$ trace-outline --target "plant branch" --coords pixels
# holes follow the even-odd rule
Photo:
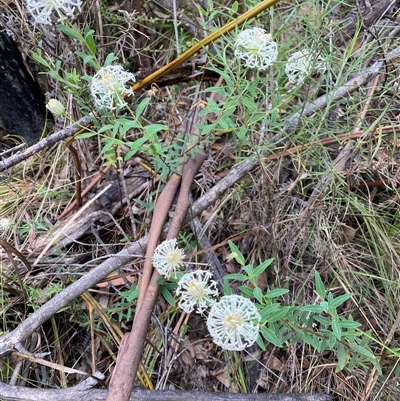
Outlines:
[[[86,116],[64,129],[52,134],[48,136],[42,140],[26,149],[26,150],[9,157],[3,161],[0,161],[0,172],[1,172],[15,165],[35,154],[41,150],[54,144],[58,142],[74,135],[81,130],[91,124],[92,120],[92,117]]]

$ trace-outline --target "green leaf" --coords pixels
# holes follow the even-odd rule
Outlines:
[[[264,351],[266,351],[266,346],[261,336],[262,335],[259,335],[256,341],[257,345]]]
[[[232,241],[228,241],[228,242],[231,252],[228,256],[228,260],[235,259],[237,263],[238,263],[242,266],[245,266],[245,259],[241,252],[240,251]]]
[[[137,118],[139,118],[145,109],[148,105],[151,100],[151,98],[150,97],[146,97],[138,104],[135,110],[136,119]]]
[[[225,277],[224,275],[223,288],[224,295],[231,295],[232,293],[231,289],[229,285],[229,281],[226,279],[226,275]]]
[[[248,131],[248,127],[246,125],[242,125],[237,132],[238,139],[245,143],[248,142],[247,136],[246,136]]]
[[[361,323],[349,320],[343,320],[345,321],[340,321],[339,324],[341,328],[345,328],[350,329],[357,328],[361,326]]]
[[[223,78],[226,84],[226,87],[231,88],[233,85],[233,83],[230,75],[224,70],[219,69],[214,67],[207,67],[206,69],[210,71],[216,72],[218,74]]]
[[[249,278],[254,278],[254,269],[251,265],[247,265],[243,267],[243,270],[248,274]]]
[[[341,371],[345,367],[347,360],[347,353],[345,348],[343,344],[339,343],[338,342],[336,349],[337,353],[338,363],[335,371],[336,373]]]
[[[246,286],[240,286],[238,287],[242,294],[243,295],[244,295],[249,298],[251,298],[253,295],[253,290],[250,288]]]
[[[84,29],[84,35],[86,42],[87,47],[90,52],[93,56],[96,54],[96,46],[93,35],[94,32],[87,24]]]
[[[324,309],[319,305],[306,305],[308,306],[304,306],[300,307],[300,311],[316,313],[320,313],[324,311]]]
[[[206,108],[208,112],[212,112],[216,114],[218,114],[221,110],[217,103],[213,98],[209,97],[207,99],[208,107],[206,107]]]
[[[238,9],[238,3],[239,5],[238,1],[234,1],[232,4],[231,8],[231,12],[234,13],[236,13]]]
[[[325,317],[321,316],[313,316],[314,320],[318,321],[320,323],[326,327],[331,325],[331,320]]]
[[[43,59],[43,58],[41,55],[41,49],[39,49],[37,53],[33,51],[30,51],[30,53],[33,59],[40,64],[48,69],[51,69],[51,63],[50,63]]]
[[[195,127],[199,130],[201,135],[204,136],[208,134],[216,128],[216,124],[212,123],[213,124],[195,124]]]
[[[63,25],[59,25],[57,26],[59,30],[68,36],[81,42],[82,43],[84,43],[85,42],[83,36],[77,30],[72,28],[68,26]]]
[[[106,124],[108,125],[105,125],[99,128],[98,133],[102,133],[112,129],[114,128],[114,125],[110,124]]]
[[[268,290],[266,294],[266,296],[268,299],[272,298],[276,298],[289,292],[289,290],[287,289],[275,289],[271,290]]]
[[[341,305],[346,301],[351,298],[354,294],[350,293],[348,294],[344,294],[339,296],[328,302],[329,304],[329,308],[331,308],[335,309]]]
[[[352,350],[358,354],[362,355],[366,357],[371,361],[376,359],[375,355],[370,350],[368,346],[362,346],[355,343],[350,342],[349,345]]]
[[[78,139],[83,139],[90,138],[97,135],[97,133],[92,131],[88,131],[90,132],[87,132],[80,134],[75,137]]]
[[[256,300],[260,303],[262,304],[263,302],[263,296],[261,288],[257,287],[253,289],[253,295]]]
[[[145,137],[141,137],[143,138],[140,138],[134,142],[127,142],[126,144],[130,149],[126,155],[125,154],[124,160],[128,160],[140,150],[141,150],[142,146],[147,140],[147,138]]]
[[[79,51],[75,51],[75,54],[81,58],[84,62],[86,64],[91,66],[96,69],[98,68],[98,65],[96,61],[94,56],[90,54],[89,55],[83,52]]]
[[[115,55],[114,53],[109,53],[106,58],[104,62],[104,66],[106,66],[110,65],[115,61],[118,59]]]
[[[110,141],[107,141],[101,150],[101,153],[104,153],[110,150],[115,144],[116,143],[112,140],[108,140]]]
[[[271,258],[262,263],[258,266],[256,267],[254,271],[254,275],[257,277],[261,275],[266,269],[266,268],[270,266],[274,260],[275,259]]]
[[[341,328],[337,320],[333,320],[332,323],[332,330],[337,340],[341,341],[342,335]]]
[[[329,305],[327,301],[324,301],[320,302],[320,305],[325,313],[328,313],[329,307]]]
[[[315,278],[316,288],[316,292],[321,299],[321,300],[325,300],[326,294],[326,290],[323,283],[320,274],[317,272],[319,271],[315,271]]]
[[[246,281],[250,278],[247,275],[236,273],[232,274],[228,274],[223,277],[230,280]]]
[[[289,312],[290,308],[291,307],[282,307],[279,309],[271,314],[267,320],[267,322],[274,322],[278,321],[284,317]]]
[[[253,113],[257,111],[257,106],[253,99],[246,96],[244,96],[241,100],[243,104],[247,109],[250,113]]]
[[[336,342],[337,344],[337,339],[335,335],[332,333],[330,333],[328,340],[328,345],[329,349],[334,349]]]
[[[150,124],[152,125],[145,126],[144,129],[145,133],[151,137],[155,134],[161,131],[169,129],[168,128],[168,126],[164,124]]]
[[[261,317],[262,321],[263,322],[267,321],[270,316],[278,309],[279,309],[281,305],[278,303],[273,303],[275,304],[268,305],[268,306],[264,308],[259,312]]]
[[[272,330],[264,326],[261,329],[262,336],[269,342],[278,347],[282,347],[282,343],[276,335]]]
[[[165,299],[171,306],[175,306],[175,303],[174,298],[170,292],[165,286],[161,286],[160,288],[160,292]]]

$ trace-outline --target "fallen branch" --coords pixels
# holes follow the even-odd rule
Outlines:
[[[215,393],[195,391],[179,391],[137,390],[131,393],[129,400],[136,401],[333,401],[333,397],[325,394],[265,394],[267,393],[253,394]],[[94,379],[90,378],[78,385],[67,389],[47,389],[27,388],[7,385],[0,382],[0,389],[1,399],[7,401],[69,401],[104,401],[107,394],[107,390],[103,390],[90,388],[97,383]]]
[[[9,157],[3,161],[0,161],[0,172],[1,172],[17,164],[35,154],[41,150],[54,144],[58,142],[74,135],[82,129],[89,125],[92,121],[92,117],[86,116],[64,129],[50,135],[45,138],[34,145],[31,146],[24,151],[18,153],[14,155]]]
[[[147,243],[148,237],[145,236],[127,248],[112,256],[89,273],[78,280],[52,298],[20,324],[16,329],[0,337],[0,358],[15,350],[20,348],[22,342],[26,339],[51,317],[56,314],[58,310],[67,305],[97,283],[122,266],[126,265],[131,261],[139,254],[143,254],[143,250]],[[0,393],[0,399],[4,395]]]

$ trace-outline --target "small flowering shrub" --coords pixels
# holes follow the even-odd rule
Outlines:
[[[224,277],[224,294],[220,297],[216,284],[212,279],[212,274],[206,270],[198,270],[184,274],[175,286],[170,283],[167,291],[161,291],[171,304],[175,303],[168,290],[175,288],[175,294],[179,299],[178,306],[187,313],[195,311],[205,316],[208,330],[214,343],[224,349],[231,351],[242,351],[256,342],[264,351],[268,342],[278,347],[302,341],[312,346],[319,352],[330,350],[335,352],[338,360],[336,371],[342,370],[345,366],[356,362],[372,363],[377,370],[381,370],[378,359],[366,343],[367,338],[364,333],[358,330],[360,323],[354,321],[350,315],[347,319],[340,317],[337,311],[340,306],[354,295],[346,294],[336,297],[326,291],[319,274],[315,272],[316,293],[320,301],[311,305],[299,306],[293,305],[285,307],[279,299],[289,291],[285,289],[271,288],[263,292],[258,285],[258,277],[274,262],[272,258],[255,267],[245,264],[245,258],[233,242],[228,242],[231,249],[228,259],[236,261],[242,267],[243,273],[229,274]],[[157,248],[153,260],[154,267],[166,278],[174,279],[177,271],[183,268],[184,252],[176,246],[176,238],[162,242]],[[230,280],[244,283],[238,287],[241,294],[233,294],[229,284]],[[159,284],[166,285],[164,280]]]
[[[82,2],[77,0],[65,1],[41,1],[27,0],[26,6],[36,24],[51,25],[56,21],[66,24],[57,26],[61,33],[79,45],[74,54],[84,64],[85,75],[81,75],[74,69],[68,72],[62,70],[62,60],[53,60],[39,48],[32,52],[33,57],[63,89],[64,94],[70,95],[82,114],[92,114],[95,118],[94,128],[78,136],[77,140],[95,136],[101,139],[101,153],[106,163],[115,166],[141,152],[152,162],[150,167],[162,180],[179,170],[183,162],[199,153],[222,133],[230,132],[235,145],[257,153],[265,143],[265,131],[282,132],[281,106],[290,100],[292,87],[301,85],[326,69],[324,58],[306,49],[291,54],[279,48],[279,38],[258,27],[245,28],[227,43],[223,51],[209,55],[208,69],[223,77],[223,85],[216,87],[208,86],[201,91],[207,96],[201,103],[200,117],[209,116],[195,125],[197,135],[186,135],[166,122],[148,123],[145,113],[152,100],[148,97],[136,98],[131,86],[135,81],[135,75],[127,70],[111,52],[103,61],[98,59],[95,32],[88,26],[76,27],[69,22],[81,11]],[[366,336],[359,329],[360,324],[340,316],[337,309],[353,295],[346,294],[336,297],[326,291],[317,272],[315,277],[317,300],[313,305],[291,305],[287,290],[273,287],[262,290],[258,284],[258,278],[274,261],[270,259],[257,266],[246,265],[244,256],[234,244],[230,243],[231,252],[229,257],[241,266],[240,274],[226,274],[221,294],[209,270],[186,271],[185,252],[177,246],[177,239],[171,239],[159,244],[152,258],[153,265],[160,275],[161,294],[175,306],[174,292],[179,307],[186,313],[199,312],[206,321],[210,336],[215,344],[228,351],[242,351],[255,343],[265,351],[268,342],[280,348],[301,341],[313,347],[317,352],[334,351],[337,356],[337,371],[342,370],[347,364],[370,363],[380,372],[378,360],[368,346]],[[66,116],[65,106],[59,101],[51,98],[46,107],[56,116]],[[236,295],[232,293],[231,282],[240,283]],[[132,286],[133,292],[126,297],[136,300],[138,289]],[[160,132],[171,134],[164,136],[173,139],[162,142]],[[135,132],[134,138],[126,136],[130,130]],[[218,101],[211,95],[218,93]]]

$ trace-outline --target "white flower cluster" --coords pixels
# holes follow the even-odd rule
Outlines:
[[[82,0],[26,0],[26,6],[29,13],[33,16],[35,23],[48,25],[52,24],[51,17],[53,13],[57,14],[58,18],[58,22],[73,18],[78,11],[81,11]]]
[[[13,223],[11,219],[7,218],[0,218],[0,236],[5,233],[12,227]]]
[[[240,32],[235,43],[235,56],[244,60],[245,62],[245,66],[251,68],[257,68],[261,70],[264,70],[271,66],[276,59],[278,54],[277,45],[272,39],[272,36],[263,29],[255,27],[257,28],[246,29]]]
[[[235,56],[245,61],[245,66],[251,68],[256,68],[260,70],[264,70],[271,66],[277,58],[278,54],[277,45],[272,39],[271,35],[266,33],[264,29],[256,27],[243,30],[244,31],[240,32],[234,45],[235,49]],[[325,61],[320,55],[316,55],[308,49],[303,49],[292,54],[286,63],[285,70],[290,84],[302,84],[307,77],[314,73],[323,73],[326,69],[326,65]]]
[[[170,239],[164,241],[156,247],[153,257],[153,266],[156,268],[160,275],[168,279],[170,277],[175,275],[177,271],[181,270],[184,265],[184,261],[183,260],[185,256],[184,252],[176,246],[178,240],[174,239]]]
[[[176,294],[181,296],[179,303],[179,307],[187,313],[189,313],[193,311],[196,306],[197,312],[201,313],[215,303],[215,299],[218,295],[217,285],[215,281],[211,280],[213,275],[208,271],[201,270],[197,270],[184,275],[180,280],[176,292]]]
[[[302,84],[306,78],[310,75],[315,72],[323,73],[326,69],[326,65],[323,58],[320,56],[315,56],[311,51],[307,49],[302,50],[294,53],[289,57],[285,67],[285,71],[288,77],[290,83],[295,84]]]
[[[227,296],[223,296],[220,301],[214,304],[211,308],[207,321],[207,327],[215,343],[224,349],[231,350],[242,350],[251,345],[257,340],[259,333],[259,325],[261,317],[252,301],[239,295],[231,295]]]
[[[110,110],[120,109],[126,106],[125,97],[130,96],[134,94],[131,88],[126,86],[129,81],[135,82],[135,78],[134,74],[127,72],[119,65],[109,65],[104,67],[103,67],[93,76],[90,88],[95,105],[101,109],[106,108]]]
[[[211,272],[200,270],[196,270],[186,274],[179,280],[176,294],[180,296],[179,307],[189,314],[195,310],[199,313],[203,313],[211,307],[207,320],[207,326],[215,344],[227,350],[242,350],[251,345],[257,340],[259,333],[259,325],[261,318],[254,303],[250,300],[238,295],[223,296],[218,302],[217,282],[213,281]],[[171,239],[163,242],[156,248],[153,258],[153,265],[162,276],[169,278],[184,266],[184,252],[178,248],[176,239]]]

